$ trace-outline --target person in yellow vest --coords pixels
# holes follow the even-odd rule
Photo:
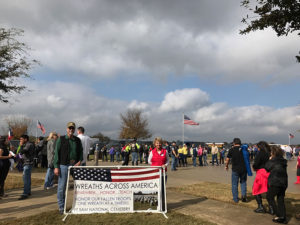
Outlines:
[[[136,142],[136,138],[134,138],[133,142],[126,147],[126,151],[129,152],[131,152],[132,156],[132,165],[133,167],[135,162],[137,166],[138,164],[138,154],[140,147],[140,145]]]
[[[128,145],[127,143],[125,147],[124,145],[124,153],[123,151],[124,155],[124,161],[122,165],[123,166],[128,166],[129,160],[130,150],[131,149],[127,147],[131,144],[129,142]]]
[[[183,153],[183,149],[182,145],[179,145],[178,153],[179,157],[178,159],[179,165],[179,167],[183,166],[184,162],[183,164],[183,156],[184,158]]]
[[[187,161],[188,153],[188,149],[186,144],[184,144],[183,147],[183,166],[187,167]]]

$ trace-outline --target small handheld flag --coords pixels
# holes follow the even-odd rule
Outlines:
[[[8,140],[11,140],[13,137],[13,133],[11,128],[9,128],[8,135]]]

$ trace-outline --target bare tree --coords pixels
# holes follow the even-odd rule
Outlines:
[[[28,134],[28,129],[31,125],[32,124],[32,120],[29,118],[22,116],[12,116],[5,118],[5,120],[9,129],[10,127],[11,129],[12,130],[14,139],[19,139],[21,135],[26,134]]]
[[[143,139],[150,138],[152,135],[149,129],[148,128],[148,119],[142,116],[142,111],[134,109],[129,109],[126,113],[125,115],[121,114],[120,115],[122,123],[121,126],[121,131],[119,137],[122,139],[128,139],[132,138]]]

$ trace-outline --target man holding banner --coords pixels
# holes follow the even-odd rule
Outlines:
[[[58,181],[57,196],[60,215],[64,213],[65,195],[67,181],[68,175],[68,170],[69,166],[80,166],[80,164],[83,159],[83,149],[81,141],[78,137],[74,136],[75,128],[76,127],[74,122],[69,122],[67,125],[67,133],[65,136],[61,136],[57,141],[55,150],[54,163],[54,172],[58,177]]]

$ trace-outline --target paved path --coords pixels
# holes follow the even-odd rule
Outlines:
[[[168,209],[174,210],[187,215],[191,215],[200,218],[222,225],[233,224],[250,224],[263,225],[274,224],[271,220],[272,216],[267,214],[256,214],[251,209],[236,205],[194,196],[183,194],[168,190],[167,194],[168,204]],[[57,210],[56,193],[56,188],[48,191],[43,190],[43,187],[36,187],[32,189],[32,195],[28,200],[18,201],[17,199],[23,191],[21,190],[13,190],[8,192],[9,197],[0,200],[0,221],[8,219],[21,218],[30,215],[34,215],[51,210]],[[205,168],[194,168],[192,167],[182,168],[175,172],[168,172],[168,182],[167,187],[174,187],[186,184],[192,184],[197,183],[200,181],[213,181],[223,183],[230,183],[230,172],[226,172],[223,168],[210,166]],[[297,186],[290,189],[293,193],[300,193],[300,189]],[[293,218],[288,223],[292,225],[300,223]],[[44,177],[44,174],[37,173],[32,175],[36,177]],[[111,163],[102,163],[102,165],[108,165]]]

